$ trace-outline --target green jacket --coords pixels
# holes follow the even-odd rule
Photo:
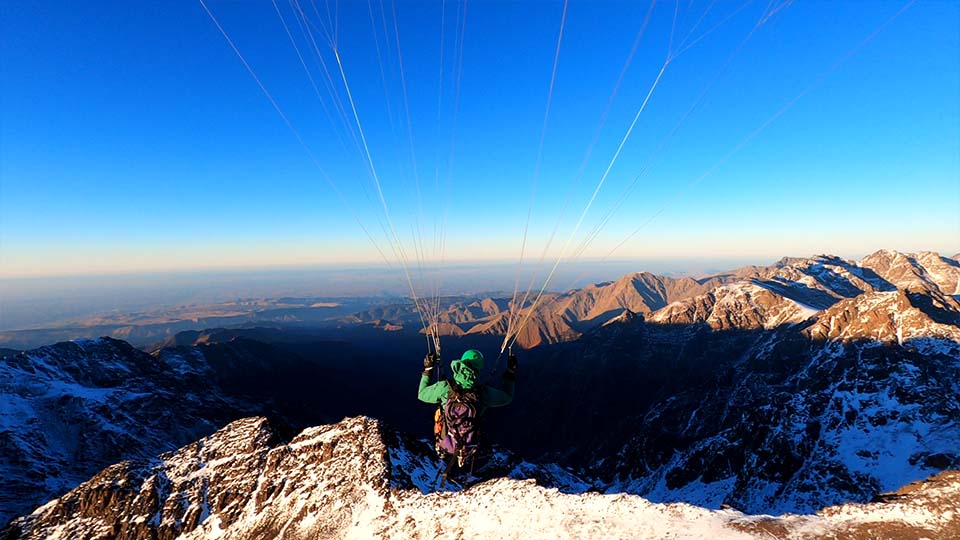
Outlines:
[[[481,385],[479,393],[480,403],[478,415],[482,415],[487,407],[496,407],[508,405],[513,399],[515,384],[513,379],[504,377],[504,389],[500,390],[487,385]],[[444,380],[431,384],[429,383],[430,377],[426,374],[422,374],[419,386],[418,399],[427,403],[438,403],[445,404],[450,387],[448,381]]]

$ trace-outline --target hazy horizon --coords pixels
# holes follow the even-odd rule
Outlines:
[[[410,288],[400,269],[383,265],[354,266],[346,265],[278,268],[195,270],[17,278],[0,278],[0,331],[13,331],[102,315],[154,310],[175,306],[219,304],[240,299],[325,298],[334,299],[369,298],[409,300]],[[776,257],[751,257],[617,260],[607,261],[579,261],[560,265],[547,291],[561,292],[615,279],[627,274],[644,271],[671,277],[701,277],[752,265],[767,266],[784,257],[807,257],[815,254],[786,254]],[[412,277],[417,294],[439,290],[445,296],[499,295],[510,296],[517,283],[517,262],[495,262],[452,263],[439,267],[424,266],[423,273],[415,271]],[[527,264],[520,281],[521,292],[532,286],[534,294],[551,268],[549,260],[539,264]],[[857,260],[868,253],[841,256]]]
[[[0,278],[0,331],[10,331],[104,313],[191,304],[211,304],[243,298],[319,297],[336,298],[369,297],[402,299],[410,297],[410,290],[401,271],[384,265],[357,267],[347,265],[262,269],[205,270],[97,275],[18,278]],[[679,276],[718,272],[749,264],[768,264],[772,261],[743,258],[713,259],[690,259],[681,260],[584,261],[560,266],[549,290],[556,291],[614,279],[631,272],[647,271],[664,275]],[[516,282],[516,262],[487,263],[452,263],[442,267],[442,276],[437,272],[413,273],[417,290],[434,289],[438,283],[442,295],[511,294]],[[522,286],[525,290],[534,269],[541,278],[549,271],[548,262],[538,265],[528,265]]]

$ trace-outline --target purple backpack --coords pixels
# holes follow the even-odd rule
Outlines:
[[[447,400],[442,409],[443,424],[437,443],[437,448],[445,453],[456,457],[460,467],[476,453],[479,439],[478,412],[480,407],[479,388],[467,390],[460,388],[452,381],[448,381],[448,389]]]

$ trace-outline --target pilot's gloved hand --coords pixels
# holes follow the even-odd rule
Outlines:
[[[423,362],[424,366],[424,372],[426,373],[432,370],[435,365],[438,358],[436,354],[431,352],[426,355]]]

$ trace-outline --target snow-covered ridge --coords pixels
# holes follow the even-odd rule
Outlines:
[[[647,322],[684,327],[700,325],[713,330],[748,330],[756,343],[744,347],[716,332],[701,344],[715,360],[711,377],[701,385],[684,389],[661,400],[638,419],[637,436],[623,445],[615,457],[605,457],[601,472],[606,489],[638,493],[659,501],[688,501],[714,507],[724,504],[761,512],[810,511],[825,504],[868,500],[876,494],[945,469],[960,467],[957,381],[960,377],[960,303],[949,293],[960,266],[937,255],[878,252],[857,263],[828,256],[783,261],[773,267],[753,269],[705,294],[677,301],[646,316]],[[654,328],[634,330],[639,344],[660,334]],[[690,344],[695,339],[679,336]]]
[[[811,334],[824,339],[872,338],[883,341],[925,338],[956,340],[960,333],[954,331],[960,321],[960,303],[953,297],[960,289],[960,264],[934,253],[904,254],[892,251],[879,251],[857,262],[826,255],[805,259],[794,259],[770,267],[745,270],[737,274],[738,280],[721,285],[707,293],[674,302],[650,314],[646,320],[664,324],[705,324],[716,330],[767,328],[813,320],[817,327]],[[886,325],[878,322],[888,311],[896,320]],[[838,313],[857,311],[859,316]],[[876,324],[869,325],[871,316]]]
[[[941,340],[944,346],[954,343],[960,348],[960,326],[939,322],[933,318],[945,313],[947,318],[956,320],[960,313],[960,305],[952,298],[935,295],[924,296],[919,299],[913,299],[901,290],[889,292],[872,292],[839,302],[821,314],[804,333],[814,339],[845,340],[861,339],[882,342],[895,342],[902,345],[909,340]]]
[[[156,357],[141,352],[122,341],[103,338],[62,343],[0,358],[0,524],[30,509],[36,501],[43,501],[72,487],[105,465],[129,457],[144,457],[172,448],[215,430],[240,411],[250,414],[250,408],[222,395],[211,381],[209,365],[195,352],[169,350]]]
[[[945,509],[956,508],[960,494],[960,478],[953,472],[910,487],[880,503],[827,508],[814,515],[752,516],[733,510],[713,511],[685,504],[654,504],[639,496],[585,492],[568,493],[527,480],[498,477],[472,486],[465,491],[423,492],[411,477],[435,471],[421,468],[435,461],[428,448],[389,431],[372,418],[356,417],[336,424],[307,429],[286,444],[280,441],[264,418],[241,419],[208,437],[157,458],[125,462],[109,467],[62,497],[15,521],[4,534],[9,538],[170,538],[187,539],[332,538],[456,539],[481,538],[628,538],[632,539],[869,538],[879,528],[913,537],[946,538],[960,530],[960,517]]]
[[[947,469],[960,468],[958,412],[960,408],[960,336],[955,326],[936,324],[909,303],[905,292],[882,292],[842,302],[830,310],[831,318],[846,317],[834,330],[860,328],[862,333],[831,334],[826,320],[759,333],[751,347],[734,349],[740,357],[729,357],[720,338],[707,342],[718,360],[713,372],[703,383],[690,385],[654,404],[638,421],[636,436],[603,464],[606,489],[634,492],[659,501],[689,501],[711,506],[726,504],[754,512],[807,512],[827,504],[869,500],[877,494]],[[909,322],[914,318],[932,326],[925,328]]]
[[[719,287],[709,293],[689,299],[673,303],[655,312],[647,318],[651,322],[665,324],[687,324],[704,323],[716,330],[737,329],[774,328],[781,325],[802,322],[818,313],[817,309],[802,303],[782,296],[759,284],[752,282],[737,282]]]

